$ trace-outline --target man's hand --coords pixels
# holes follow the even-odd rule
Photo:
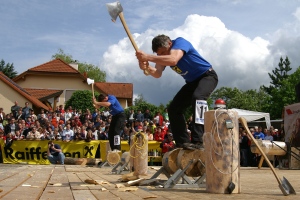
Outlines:
[[[138,50],[137,52],[136,50],[136,55],[137,59],[141,62],[142,61],[148,61],[147,56],[148,55],[144,52],[140,50]]]
[[[98,109],[102,106],[97,105],[97,101],[95,97],[93,99],[93,106],[97,109]]]
[[[148,70],[149,68],[149,63],[145,61],[139,61],[139,66],[141,70]]]

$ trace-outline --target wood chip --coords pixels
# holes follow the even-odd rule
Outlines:
[[[122,177],[122,181],[127,182],[125,181],[135,180],[139,178],[138,176],[134,175],[134,172],[132,172],[128,174],[123,174]]]
[[[92,179],[87,179],[83,182],[90,184],[98,185],[100,184],[96,181]]]
[[[125,185],[123,184],[117,184],[116,183],[115,188],[125,188]]]
[[[153,196],[155,195],[151,196],[147,196],[142,199],[156,198],[159,196]]]
[[[144,180],[146,179],[143,178],[141,178],[136,180],[130,181],[129,180],[126,184],[126,186],[130,186],[137,185]]]
[[[56,186],[62,186],[62,183],[49,183],[49,185]]]
[[[136,191],[139,189],[136,187],[126,187],[124,188],[118,188],[118,191],[123,191],[124,192],[128,191],[128,192],[132,191]]]

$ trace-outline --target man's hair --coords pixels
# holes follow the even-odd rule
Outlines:
[[[105,94],[100,94],[98,97],[98,101],[101,102],[108,96]]]
[[[153,38],[152,43],[152,48],[153,52],[157,52],[158,48],[164,47],[168,47],[169,43],[171,40],[168,36],[161,34],[163,35],[159,35]]]

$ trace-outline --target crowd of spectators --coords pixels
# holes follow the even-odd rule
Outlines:
[[[84,110],[85,111],[74,109],[70,106],[66,109],[61,105],[59,106],[52,112],[41,109],[39,113],[35,113],[33,109],[29,107],[28,101],[26,102],[24,107],[19,106],[17,100],[7,115],[1,107],[0,110],[0,136],[7,144],[11,144],[13,140],[59,140],[66,141],[83,140],[87,141],[96,140],[108,140],[108,132],[111,120],[112,117],[107,109],[103,111],[96,109],[92,112],[88,109]],[[162,114],[158,111],[153,117],[149,110],[144,111],[138,110],[137,113],[131,110],[124,125],[124,129],[120,135],[122,140],[130,141],[130,135],[140,132],[147,134],[149,141],[154,140],[162,143],[167,142],[168,144],[168,148],[165,143],[161,148],[165,151],[173,149],[175,145],[172,138],[170,138],[171,133],[167,110]],[[172,140],[171,145],[169,140]]]
[[[240,156],[241,166],[247,167],[248,166],[257,166],[261,157],[261,155],[257,154],[251,152],[251,139],[243,128],[239,128],[239,140]],[[273,141],[280,141],[282,140],[280,131],[272,126],[268,129],[269,128],[264,128],[264,129],[260,126],[255,126],[249,129],[254,138],[257,139]]]

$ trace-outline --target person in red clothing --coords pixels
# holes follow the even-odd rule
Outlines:
[[[167,136],[168,137],[164,140],[163,141],[160,145],[160,146],[162,149],[162,154],[163,154],[174,149],[175,148],[175,144],[173,140],[173,135],[172,133],[168,133]]]
[[[77,116],[73,119],[75,119],[74,123],[76,123],[74,124],[80,127],[82,126],[82,124],[78,116]]]
[[[163,141],[165,136],[165,133],[162,131],[161,127],[157,127],[157,130],[154,135],[154,140],[157,141]]]
[[[55,129],[56,127],[57,129],[59,120],[56,113],[54,111],[52,114],[51,123]]]
[[[160,112],[156,112],[154,119],[156,121],[156,125],[158,126],[162,126],[164,124],[162,124],[164,120],[162,114],[161,116]]]

